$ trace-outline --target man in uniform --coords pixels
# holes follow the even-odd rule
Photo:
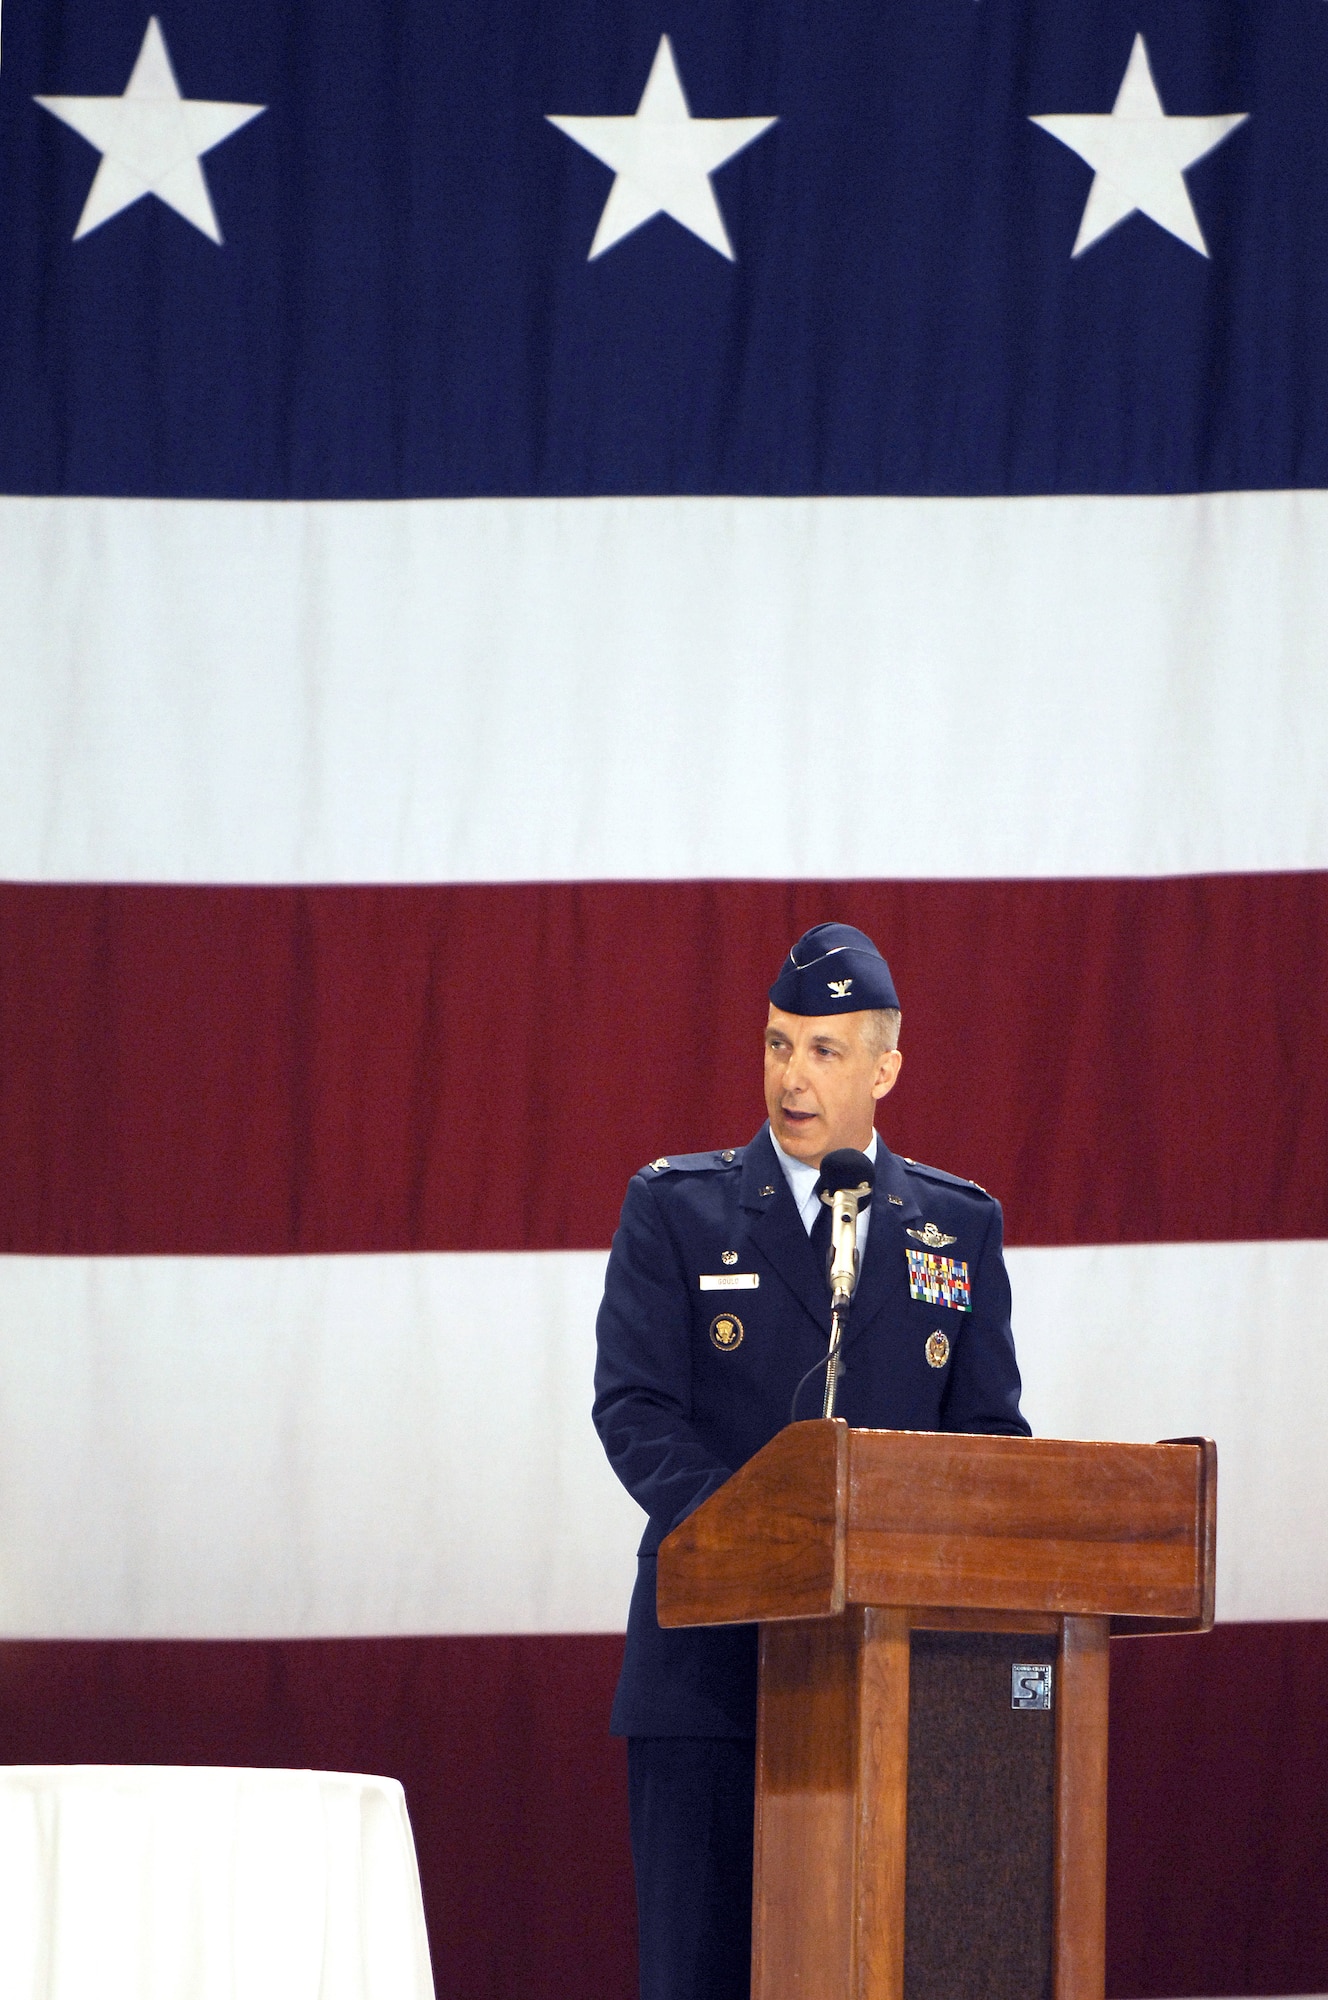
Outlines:
[[[754,1626],[661,1630],[655,1612],[656,1550],[666,1535],[789,1422],[796,1389],[798,1417],[819,1416],[830,1327],[828,1210],[817,1198],[818,1167],[825,1154],[851,1146],[875,1161],[874,1196],[857,1223],[861,1266],[848,1324],[836,1413],[856,1427],[1023,1434],[999,1204],[975,1184],[892,1155],[874,1131],[874,1109],[899,1077],[899,1006],[888,967],[871,939],[848,925],[821,924],[795,943],[772,989],[765,1039],[766,1124],[748,1146],[657,1160],[632,1178],[612,1246],[597,1329],[595,1424],[614,1469],[647,1515],[611,1728],[628,1739],[629,1802],[639,1917],[642,2000],[747,2000],[749,1981],[756,1665]]]

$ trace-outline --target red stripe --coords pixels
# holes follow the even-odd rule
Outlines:
[[[852,884],[693,883],[306,889],[17,886],[0,887],[0,1249],[41,1253],[261,1253],[607,1246],[628,1175],[653,1155],[742,1141],[761,1121],[758,1041],[767,987],[791,937],[830,915],[867,927],[890,956],[904,1004],[906,1068],[882,1124],[895,1148],[979,1179],[1004,1199],[1011,1241],[1042,1244],[1328,1235],[1328,1071],[1316,998],[1328,988],[1328,874],[1117,881]]]
[[[1328,1740],[1322,1722],[1328,1695],[1328,1622],[1222,1625],[1206,1636],[1124,1641],[1113,1645],[1109,1792],[1108,1992],[1128,1996],[1304,1994],[1328,1993]]]
[[[509,2000],[513,1994],[558,1994],[561,2000],[630,2000],[636,1989],[623,1751],[605,1732],[621,1639],[568,1637],[241,1643],[21,1643],[0,1647],[0,1762],[185,1762],[307,1766],[388,1773],[404,1781],[418,1847],[438,1992],[455,2000]],[[1328,1820],[1328,1750],[1321,1720],[1328,1701],[1328,1625],[1223,1626],[1207,1637],[1126,1641],[1113,1647],[1108,1992],[1132,1996],[1328,1992]]]
[[[295,1643],[19,1643],[0,1647],[0,1762],[220,1764],[361,1771],[402,1780],[416,1840],[438,2000],[510,2000],[522,1995],[591,2000],[635,2000],[635,1917],[626,1827],[625,1747],[607,1734],[608,1709],[621,1657],[621,1638],[324,1640]]]

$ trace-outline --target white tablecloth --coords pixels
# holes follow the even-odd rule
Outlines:
[[[0,1995],[5,2000],[434,2000],[413,1838],[400,1784],[387,1778],[294,1771],[112,1766],[0,1767]]]

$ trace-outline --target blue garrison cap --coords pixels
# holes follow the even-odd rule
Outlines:
[[[769,994],[770,1003],[790,1014],[813,1016],[900,1007],[888,965],[872,940],[863,932],[845,924],[825,923],[811,928],[794,944]]]

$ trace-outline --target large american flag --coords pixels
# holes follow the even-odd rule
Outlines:
[[[889,956],[903,1000],[905,1071],[883,1122],[893,1148],[982,1180],[1005,1204],[1026,1411],[1038,1432],[1124,1439],[1211,1432],[1222,1453],[1218,1635],[1120,1650],[1112,1980],[1122,1994],[1328,1989],[1321,1709],[1328,1692],[1328,1063],[1328,7],[1310,0],[671,0],[231,0],[4,0],[0,119],[0,1583],[1,1754],[363,1757],[370,1738],[316,1721],[367,1673],[380,1706],[441,1703],[453,1735],[400,1751],[422,1840],[442,1990],[466,1995],[627,1990],[631,1945],[620,1832],[569,1889],[560,1818],[620,1783],[600,1734],[639,1525],[588,1424],[595,1304],[626,1177],[655,1154],[744,1141],[757,1126],[763,993],[791,937],[826,917],[865,926]],[[510,1838],[470,1841],[496,1794],[544,1801]],[[161,1716],[226,1685],[207,1732],[171,1735]],[[269,1678],[234,1702],[256,1640]]]

